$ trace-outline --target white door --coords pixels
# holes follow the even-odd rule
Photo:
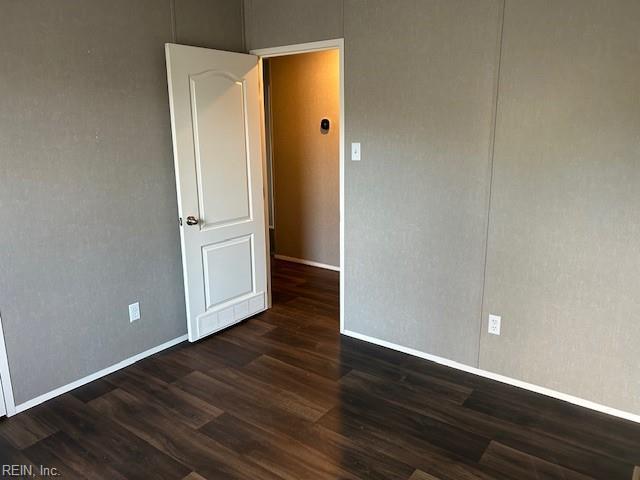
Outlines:
[[[189,339],[195,341],[265,309],[267,286],[267,262],[260,120],[260,103],[258,57],[250,55],[172,44],[166,44],[166,53],[182,250]]]

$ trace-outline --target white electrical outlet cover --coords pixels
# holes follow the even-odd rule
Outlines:
[[[496,315],[492,314],[489,314],[488,323],[488,333],[491,334],[496,335],[500,335],[501,327],[501,316]]]
[[[139,302],[135,302],[137,303],[130,304],[129,307],[129,314],[130,322],[133,322],[140,319],[140,309]]]

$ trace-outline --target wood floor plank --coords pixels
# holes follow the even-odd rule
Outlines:
[[[257,352],[248,345],[240,345],[227,341],[222,334],[221,336],[213,336],[204,342],[200,342],[193,346],[190,350],[196,352],[200,349],[205,351],[218,358],[220,362],[228,366],[235,367],[240,367],[249,363],[259,356],[261,352]]]
[[[551,436],[534,431],[526,427],[471,410],[459,405],[446,404],[441,401],[434,401],[426,397],[420,410],[423,414],[449,424],[483,435],[496,439],[508,445],[551,462],[588,474],[595,472],[597,478],[628,478],[630,465],[607,456],[583,449],[565,441],[561,441]],[[354,383],[346,375],[342,382],[347,383],[356,395],[379,395],[379,390],[373,385],[369,386],[365,383]]]
[[[82,472],[75,469],[67,463],[67,459],[64,461],[42,443],[38,442],[22,452],[34,463],[39,466],[39,470],[46,465],[47,472],[53,472],[52,476],[58,476],[83,480],[91,480]]]
[[[631,465],[617,459],[577,446],[573,443],[558,439],[545,433],[541,433],[513,423],[482,416],[461,410],[453,414],[461,418],[467,418],[469,423],[473,424],[473,428],[480,428],[484,431],[493,431],[493,438],[497,441],[512,448],[530,455],[581,473],[597,478],[618,479],[623,480],[630,477]]]
[[[511,448],[494,441],[492,441],[489,447],[484,454],[481,460],[481,464],[489,466],[508,475],[513,479],[530,480],[548,480],[561,478],[567,480],[593,480],[593,477],[585,475],[580,473],[546,461]]]
[[[95,455],[65,433],[60,431],[42,440],[35,445],[27,449],[25,453],[32,461],[48,467],[55,466],[57,461],[63,462],[66,467],[79,474],[67,475],[68,478],[86,478],[90,480],[126,480],[126,477],[113,468],[110,463]],[[43,451],[54,457],[56,461],[50,457],[48,459],[43,456]]]
[[[195,470],[206,477],[234,480],[253,478],[257,480],[276,480],[280,477],[271,474],[266,470],[235,452],[226,448],[220,443],[196,431],[174,423],[171,415],[148,405],[120,389],[116,389],[108,394],[90,402],[91,407],[110,418],[133,434],[182,464],[189,466],[189,471]]]
[[[329,409],[313,399],[309,399],[297,392],[280,388],[272,383],[268,378],[259,378],[253,375],[249,375],[244,369],[218,368],[206,372],[206,374],[224,384],[232,386],[236,393],[242,390],[242,394],[254,399],[260,399],[261,403],[268,400],[269,404],[278,405],[290,414],[312,422],[318,420]]]
[[[142,371],[150,377],[159,379],[167,383],[170,383],[194,371],[194,368],[177,361],[176,358],[182,350],[188,349],[188,345],[178,345],[169,351],[149,357],[128,368],[134,368]],[[120,372],[117,372],[106,378],[117,378]]]
[[[334,409],[321,420],[320,425],[349,439],[354,443],[370,450],[376,454],[387,456],[403,463],[433,474],[438,473],[442,476],[442,480],[459,480],[463,479],[484,480],[491,480],[509,478],[501,474],[467,459],[456,455],[435,445],[425,442],[415,442],[408,438],[400,438],[391,434],[385,429],[360,420],[352,415],[342,414],[338,409]]]
[[[88,406],[71,395],[64,395],[49,402],[46,409],[38,410],[37,415],[47,423],[56,425],[94,455],[106,460],[127,479],[147,479],[150,472],[154,472],[154,478],[172,480],[187,475],[191,470],[159,450],[154,448],[114,422],[110,422],[92,410]]]
[[[207,479],[196,472],[191,472],[191,473],[182,479],[183,480],[207,480]]]
[[[41,478],[38,474],[39,470],[39,466],[25,455],[21,450],[19,450],[12,445],[4,438],[0,436],[0,468],[4,467],[6,469],[4,473],[10,476],[21,476],[21,473],[27,470],[35,472],[35,478]]]
[[[299,408],[298,404],[293,405],[280,403],[267,396],[256,396],[245,391],[235,385],[231,385],[200,372],[194,372],[175,384],[175,385],[191,394],[211,403],[221,409],[257,426],[282,432],[293,436],[296,432],[305,430],[313,423],[307,416],[307,411]]]
[[[338,306],[332,303],[331,304],[318,300],[298,296],[291,300],[290,300],[283,304],[277,306],[276,311],[279,309],[293,311],[297,311],[303,314],[314,314],[329,317],[335,317],[339,312]]]
[[[307,337],[299,333],[285,328],[277,327],[263,336],[265,338],[275,340],[291,347],[306,350],[313,351],[318,347],[319,343],[317,339]]]
[[[114,389],[114,385],[105,378],[102,378],[70,391],[70,394],[82,401],[86,403]]]
[[[203,477],[203,476],[196,472],[191,472],[191,473],[182,479],[183,480],[207,480],[207,479]]]
[[[446,405],[441,402],[429,402],[429,407],[422,413],[446,423],[464,428],[476,433],[487,436],[513,448],[517,449],[529,454],[597,478],[612,479],[616,478],[624,479],[629,477],[629,464],[604,455],[583,449],[565,441],[561,441],[552,436],[532,430],[524,426],[513,423],[456,405]]]
[[[404,379],[397,382],[389,382],[381,378],[357,370],[353,370],[340,379],[339,383],[344,387],[355,390],[364,391],[371,395],[378,397],[420,413],[430,408],[430,404],[434,401],[439,401],[461,405],[471,395],[471,390],[424,376],[414,376],[410,379]]]
[[[418,469],[417,468],[409,479],[410,480],[440,480],[440,479],[422,471]]]
[[[335,458],[340,458],[343,467],[364,479],[371,480],[404,480],[414,470],[412,466],[382,452],[372,449],[370,445],[365,445],[317,424],[312,427],[312,431],[301,433],[298,439],[318,451]]]
[[[243,372],[267,382],[272,385],[295,394],[316,405],[325,412],[340,402],[340,386],[337,381],[331,380],[304,369],[286,363],[266,355],[262,355],[242,369]]]
[[[300,349],[294,349],[283,343],[273,339],[266,338],[263,336],[254,336],[244,331],[236,331],[232,329],[227,332],[225,337],[228,341],[240,344],[248,344],[254,349],[288,364],[307,370],[332,380],[338,380],[353,368],[344,364],[337,359],[331,359],[321,356],[316,353],[307,351]]]
[[[23,449],[58,431],[57,428],[40,422],[26,414],[24,415],[18,415],[11,418],[0,421],[0,436],[7,440],[12,446],[18,449]]]
[[[133,395],[146,403],[163,409],[174,416],[175,420],[182,422],[192,428],[196,429],[222,414],[222,410],[209,403],[187,393],[172,385],[161,381],[134,369],[130,369],[113,384],[117,387]]]
[[[355,393],[344,391],[342,395],[342,404],[331,411],[336,415],[347,415],[369,426],[376,431],[395,440],[400,444],[424,445],[428,443],[474,462],[479,460],[489,443],[489,439],[430,417],[419,414],[398,406],[373,397],[363,397]]]
[[[640,463],[640,451],[636,442],[633,438],[633,429],[629,422],[618,422],[617,428],[607,428],[606,421],[602,422],[599,416],[564,402],[549,401],[538,404],[534,401],[526,401],[526,397],[517,389],[509,389],[509,394],[499,394],[476,389],[464,403],[465,407],[551,435],[562,441],[569,442],[579,447],[615,458],[627,463],[636,464]]]
[[[229,414],[225,414],[201,428],[202,432],[229,444],[230,448],[243,453],[259,464],[285,479],[294,480],[305,478],[323,480],[332,480],[336,478],[356,480],[357,477],[341,467],[341,459],[328,457],[287,435],[268,429],[264,429],[243,421]]]

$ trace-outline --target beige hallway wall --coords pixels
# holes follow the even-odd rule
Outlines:
[[[340,135],[339,114],[339,54],[337,50],[277,57],[268,60],[271,83],[273,170],[275,209],[275,254],[312,261],[339,267],[339,139]],[[321,133],[320,124],[322,118],[328,118],[332,124],[327,134]]]

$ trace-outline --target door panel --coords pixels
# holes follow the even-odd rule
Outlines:
[[[256,56],[171,44],[166,44],[166,53],[179,211],[182,222],[180,227],[185,283],[189,339],[194,341],[241,320],[266,308],[267,262],[263,189],[263,167],[260,131],[260,102],[258,60]]]
[[[207,309],[234,298],[251,293],[253,289],[253,282],[252,237],[249,236],[231,240],[208,246],[203,248],[203,258],[205,281],[205,292],[207,299]]]
[[[249,218],[250,213],[250,203],[248,183],[248,169],[247,143],[245,83],[219,72],[211,71],[191,77],[191,100],[195,138],[200,218],[207,221],[200,224],[202,229],[215,225]]]

